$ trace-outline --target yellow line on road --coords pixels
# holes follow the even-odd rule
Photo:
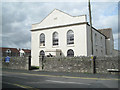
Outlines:
[[[39,89],[28,86],[17,84],[6,82],[3,81],[3,83],[4,83],[16,86],[27,89],[32,90],[41,90]]]
[[[83,77],[78,77],[66,76],[54,75],[48,75],[40,74],[36,74],[24,73],[19,73],[15,72],[14,74],[20,74],[28,75],[33,76],[40,76],[53,77],[57,77],[68,78],[72,78],[81,79],[85,79],[98,80],[120,80],[120,79],[116,78],[95,78]],[[6,73],[12,73],[12,74],[14,73],[10,72],[7,72],[3,71]]]

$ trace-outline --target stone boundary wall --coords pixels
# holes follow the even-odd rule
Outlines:
[[[108,73],[107,69],[118,69],[118,57],[96,57],[95,62],[95,67],[93,67],[93,59],[92,61],[91,57],[60,57],[62,58],[58,57],[43,57],[45,58],[40,57],[39,61],[40,71],[47,71],[62,72],[73,72],[88,73],[93,73],[93,69],[95,69],[96,73]]]
[[[29,63],[29,57],[10,57],[10,62],[8,63],[5,62],[5,57],[2,57],[2,61],[1,59],[0,61],[2,64],[2,68],[16,69],[27,70],[29,70],[29,66],[30,68]]]
[[[120,64],[118,59],[119,59],[117,56],[115,57],[97,57],[95,61],[96,67],[96,73],[108,73],[107,69],[119,69],[120,71],[119,64]]]

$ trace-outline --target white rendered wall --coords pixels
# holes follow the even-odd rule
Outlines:
[[[45,50],[45,55],[49,52],[46,52],[47,51],[51,51],[49,50],[53,51],[57,49],[60,49],[62,51],[62,55],[67,56],[67,52],[70,48],[71,49],[74,51],[74,56],[87,56],[87,49],[86,34],[86,24],[81,24],[83,25],[78,25],[66,27],[58,28],[43,30],[36,31],[32,31],[32,47],[31,45],[32,49],[31,48],[32,63],[31,61],[32,65],[37,65],[38,67],[39,63],[39,53],[42,49],[44,52]],[[69,30],[73,30],[74,34],[74,45],[67,45],[67,31]],[[59,45],[57,46],[53,46],[52,43],[52,35],[55,31],[58,32],[59,41]],[[39,37],[41,33],[44,33],[45,35],[45,46],[42,46],[41,48],[40,43],[40,39]]]

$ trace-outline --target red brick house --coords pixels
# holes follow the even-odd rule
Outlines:
[[[19,49],[15,48],[10,48],[4,47],[0,47],[1,52],[3,57],[6,56],[20,56],[20,49]],[[24,51],[24,56],[30,56],[31,54],[31,50],[27,49],[21,49],[22,50]]]

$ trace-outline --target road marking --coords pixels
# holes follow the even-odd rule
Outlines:
[[[15,76],[13,76],[3,75],[9,77],[13,77],[17,78],[26,79],[25,77]]]
[[[95,78],[83,77],[78,77],[66,76],[53,75],[49,75],[37,74],[24,73],[20,73],[14,72],[15,73],[9,72],[5,72],[4,70],[4,73],[8,73],[17,74],[21,75],[20,74],[34,76],[40,76],[53,77],[57,77],[68,78],[72,78],[81,79],[85,79],[98,80],[120,80],[120,79],[116,78]],[[4,75],[3,74],[3,76],[4,76]]]
[[[70,82],[58,81],[51,80],[47,80],[45,81],[52,82],[59,83],[72,84],[79,84],[90,85],[90,84],[81,83],[77,82]]]
[[[4,81],[1,83],[4,83],[16,86],[27,89],[34,90],[41,90],[39,89],[38,89],[28,86],[17,84],[5,82]]]

